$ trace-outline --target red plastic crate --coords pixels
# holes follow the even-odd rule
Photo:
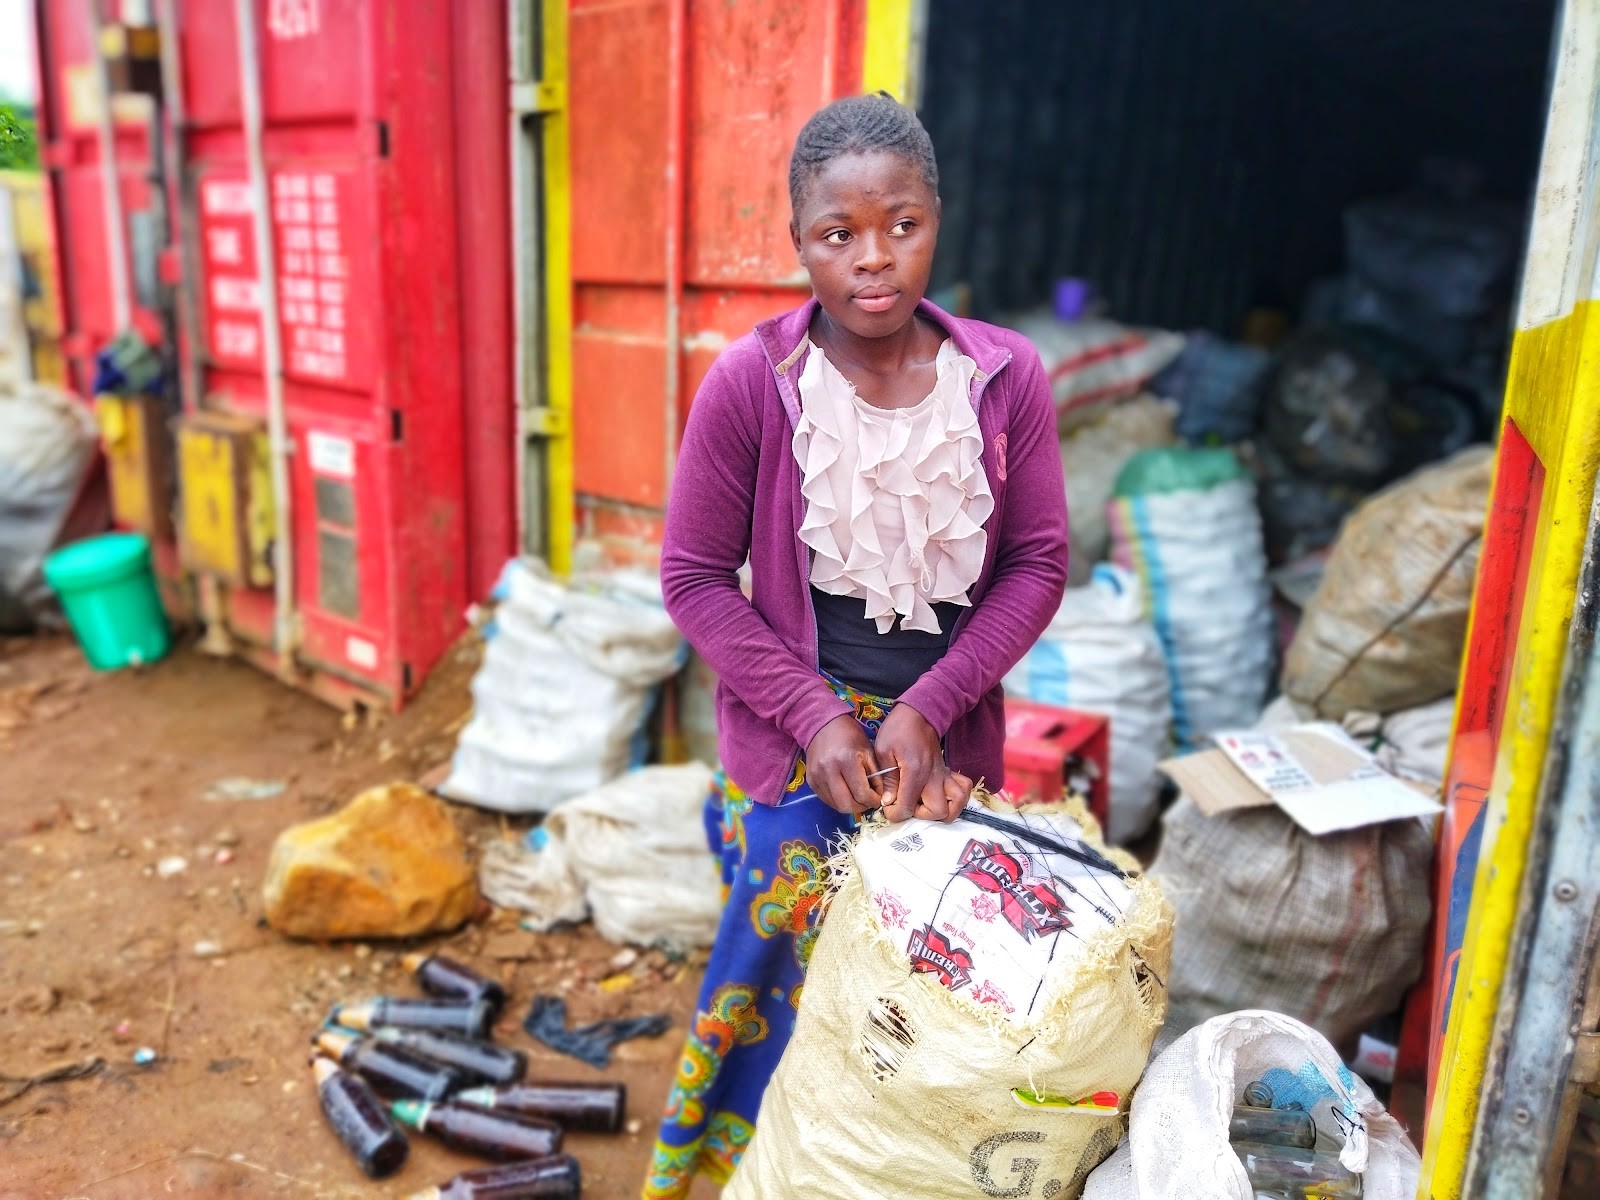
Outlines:
[[[1006,735],[1005,762],[1007,791],[1015,801],[1054,801],[1062,798],[1069,762],[1079,760],[1091,765],[1093,777],[1088,796],[1089,808],[1104,827],[1109,817],[1109,720],[1106,716],[1010,698],[1006,699]]]

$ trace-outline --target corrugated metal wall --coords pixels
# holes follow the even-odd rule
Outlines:
[[[1553,0],[1350,0],[1342,4],[1286,4],[1279,0],[1059,0],[1053,4],[930,0],[923,116],[939,153],[945,209],[935,286],[967,281],[982,316],[1045,300],[1055,278],[1072,275],[1094,280],[1117,315],[1140,322],[1236,332],[1246,310],[1256,302],[1297,307],[1308,284],[1341,266],[1341,212],[1352,200],[1406,188],[1424,155],[1446,153],[1480,161],[1495,196],[1525,203],[1537,155]]]

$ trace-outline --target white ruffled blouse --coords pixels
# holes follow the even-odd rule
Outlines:
[[[988,539],[983,525],[993,511],[993,498],[981,459],[982,438],[970,397],[976,364],[946,340],[938,353],[936,384],[924,401],[907,409],[882,409],[867,403],[813,342],[799,381],[801,412],[791,444],[803,474],[804,519],[798,536],[813,552],[810,582],[825,593],[862,599],[880,634],[889,632],[898,618],[902,629],[941,633],[933,603],[969,604],[968,590],[980,575]]]

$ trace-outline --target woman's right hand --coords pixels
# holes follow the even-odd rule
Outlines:
[[[857,815],[881,806],[882,780],[868,777],[878,769],[872,746],[857,720],[851,714],[842,714],[827,723],[814,737],[805,750],[807,784],[825,804],[844,815]]]

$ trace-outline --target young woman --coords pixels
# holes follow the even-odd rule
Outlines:
[[[721,856],[727,904],[643,1195],[649,1200],[685,1195],[696,1171],[724,1183],[750,1139],[763,1092],[790,1035],[826,892],[831,845],[873,808],[891,820],[954,820],[977,779],[1001,782],[1004,735],[1001,677],[1030,649],[1057,609],[1067,577],[1067,522],[1051,392],[1035,349],[1019,334],[946,314],[925,300],[940,220],[937,169],[929,136],[911,111],[882,94],[840,100],[815,114],[800,133],[790,165],[793,240],[816,297],[730,346],[713,365],[691,408],[667,515],[661,574],[668,610],[718,676],[719,747],[724,766],[708,814],[708,832]],[[751,595],[740,590],[739,570],[749,560]]]

